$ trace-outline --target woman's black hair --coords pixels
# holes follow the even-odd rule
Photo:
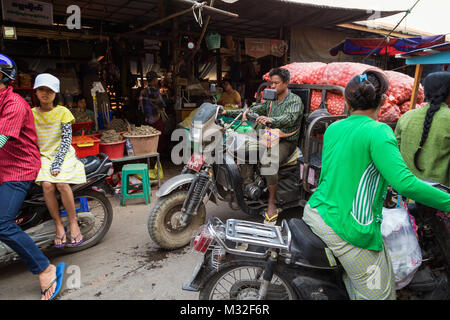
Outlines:
[[[389,85],[389,82],[386,76],[382,72],[375,70],[369,70],[371,69],[365,71],[362,75],[358,75],[352,78],[345,87],[345,98],[350,107],[354,110],[366,110],[378,108],[384,95],[388,89]]]
[[[289,82],[290,80],[290,74],[289,70],[282,68],[272,68],[269,73],[270,78],[271,77],[274,75],[278,75],[284,83]]]
[[[74,98],[74,103],[78,103],[78,101],[80,101],[84,99],[85,101],[86,99],[83,95],[79,94],[80,95],[76,95]]]
[[[450,72],[436,72],[428,75],[423,82],[426,99],[430,103],[430,107],[428,109],[426,113],[421,139],[417,150],[414,155],[414,165],[420,172],[424,171],[418,165],[418,159],[421,152],[422,148],[425,143],[428,136],[435,113],[440,109],[441,103],[445,102],[447,98],[450,94]]]

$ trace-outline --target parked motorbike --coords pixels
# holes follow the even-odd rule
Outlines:
[[[173,177],[163,184],[156,194],[158,198],[150,211],[148,222],[148,229],[151,239],[163,249],[176,249],[189,244],[191,236],[205,221],[206,215],[205,205],[210,199],[217,205],[219,200],[229,203],[230,208],[242,211],[253,216],[262,216],[267,206],[269,193],[264,179],[260,173],[260,166],[256,166],[252,185],[243,186],[239,165],[240,155],[248,155],[247,146],[258,143],[254,134],[236,132],[240,125],[235,126],[244,113],[239,114],[230,124],[226,124],[218,117],[221,107],[216,104],[203,103],[192,120],[191,130],[189,134],[191,142],[200,144],[200,151],[196,149],[180,175]],[[316,153],[321,149],[306,130],[310,106],[310,93],[313,89],[325,92],[336,90],[343,92],[343,87],[333,86],[290,85],[290,90],[301,97],[304,104],[304,115],[300,133],[301,137],[299,147],[305,145],[306,149],[297,148],[287,161],[278,170],[279,180],[277,195],[277,208],[284,210],[305,205],[312,191],[304,188],[303,184],[311,180],[302,181],[299,177],[314,176],[318,179],[310,162],[319,157]],[[224,145],[221,163],[215,163],[207,153],[223,142],[212,138],[218,131],[223,138]],[[313,129],[343,118],[346,116],[332,116],[328,114],[313,120]],[[263,99],[277,99],[267,88],[263,93]],[[251,121],[255,121],[258,115],[250,112],[246,117]]]
[[[201,254],[201,258],[194,271],[192,280],[183,285],[183,290],[198,292],[200,300],[264,300],[322,300],[335,299],[342,300],[349,299],[342,277],[344,270],[325,243],[300,219],[283,220],[281,226],[273,226],[240,220],[230,219],[224,223],[216,217],[211,217],[206,225],[201,228],[191,243],[192,249]],[[397,299],[450,299],[450,292],[448,282],[450,259],[450,241],[448,225],[448,217],[436,214],[436,210],[413,202],[408,207],[410,213],[414,216],[418,229],[419,242],[423,257],[422,264],[409,284],[397,292]],[[428,182],[435,187],[450,193],[449,188],[438,183]]]
[[[77,218],[83,238],[83,243],[78,246],[71,246],[69,243],[61,250],[68,253],[80,251],[91,247],[99,243],[108,231],[111,225],[113,217],[113,210],[110,201],[106,198],[105,193],[114,194],[114,189],[104,180],[113,174],[112,164],[107,155],[101,153],[97,156],[91,156],[80,159],[84,166],[86,174],[86,183],[72,186],[72,190],[74,195]],[[45,203],[42,187],[34,184],[30,190],[23,204],[17,214],[15,221],[33,240],[42,251],[53,247],[54,243],[56,228]],[[20,259],[18,255],[4,243],[0,241],[0,264],[6,264],[15,260]],[[60,213],[64,226],[68,231],[68,216],[61,203],[61,199],[58,192],[57,197],[60,207]]]

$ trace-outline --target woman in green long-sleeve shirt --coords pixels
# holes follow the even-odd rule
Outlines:
[[[450,72],[436,72],[430,74],[425,78],[424,83],[425,94],[429,103],[425,107],[408,111],[398,121],[395,132],[402,156],[411,171],[419,178],[432,180],[450,187],[450,78]]]
[[[414,176],[405,164],[399,151],[397,141],[392,130],[388,125],[376,121],[380,108],[384,104],[388,83],[386,77],[380,72],[370,70],[351,79],[344,92],[347,104],[352,113],[348,118],[332,124],[325,132],[322,156],[322,170],[318,188],[311,197],[305,209],[303,219],[320,238],[325,242],[342,264],[346,272],[344,280],[351,299],[395,299],[395,283],[391,263],[383,244],[381,232],[382,208],[389,184],[400,193],[423,204],[446,211],[450,211],[450,195],[428,185]]]

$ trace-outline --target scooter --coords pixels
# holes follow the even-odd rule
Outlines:
[[[191,246],[195,252],[200,253],[200,259],[194,270],[192,279],[183,285],[183,290],[199,292],[199,300],[335,300],[345,300],[349,299],[342,277],[345,271],[326,244],[312,232],[308,225],[300,219],[283,220],[280,226],[273,226],[241,220],[229,219],[224,223],[216,217],[211,217],[207,225],[202,227],[192,239]],[[418,229],[419,243],[422,250],[422,264],[408,285],[397,292],[397,299],[449,300],[450,296],[448,283],[450,260],[450,240],[448,227],[449,217],[441,214],[437,214],[436,210],[417,203],[408,204],[408,211],[414,216]],[[427,182],[431,185],[449,193],[450,189],[438,183]]]
[[[105,195],[106,193],[114,195],[114,189],[104,180],[113,174],[112,162],[107,155],[101,153],[96,156],[91,156],[80,159],[84,166],[86,174],[86,183],[72,186],[72,190],[74,195],[77,218],[83,238],[83,244],[76,246],[72,246],[68,243],[65,247],[59,250],[69,253],[83,250],[98,244],[108,231],[111,225],[113,217],[113,211],[111,203]],[[41,250],[46,250],[53,247],[54,243],[56,228],[54,223],[47,209],[44,198],[42,188],[35,183],[30,190],[23,204],[17,214],[15,221],[33,240]],[[9,247],[4,243],[0,241],[0,264],[7,264],[19,259],[19,256]],[[67,214],[62,205],[60,196],[58,193],[57,198],[60,205],[60,216],[67,231],[69,221]]]

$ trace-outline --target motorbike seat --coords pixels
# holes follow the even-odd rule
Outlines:
[[[308,225],[301,219],[293,218],[288,221],[288,225],[292,235],[291,251],[295,259],[301,260],[305,261],[311,265],[318,267],[331,267],[336,266],[336,261],[333,256],[327,257],[331,255],[331,250],[327,248],[327,245],[316,235],[312,231]]]
[[[90,175],[89,174],[94,172],[98,169],[101,164],[101,162],[99,158],[95,156],[89,156],[82,158],[79,160],[83,163],[85,170],[86,175]]]

